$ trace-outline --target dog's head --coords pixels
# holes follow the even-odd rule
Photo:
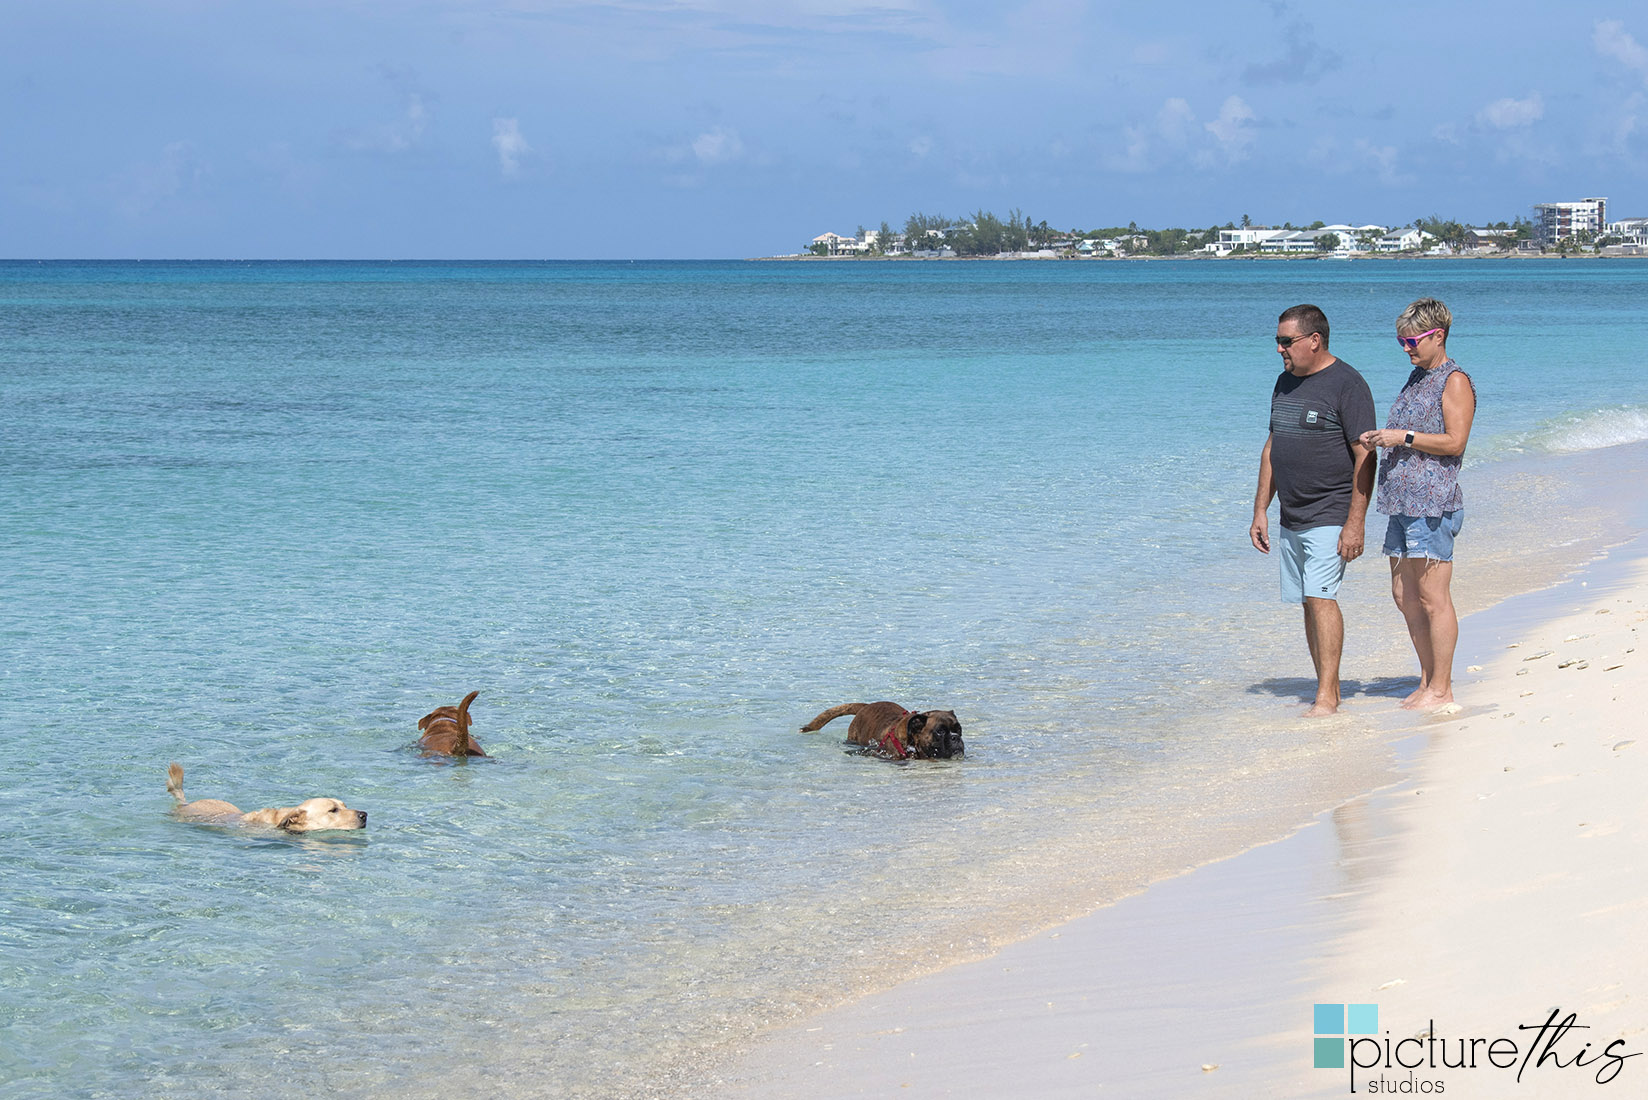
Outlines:
[[[304,801],[299,806],[280,810],[275,823],[278,828],[292,832],[364,829],[368,813],[350,809],[341,801],[329,798],[313,798]]]
[[[434,722],[445,721],[456,723],[458,719],[458,708],[453,706],[443,706],[437,708],[418,721],[417,727],[420,731],[428,729]]]
[[[964,755],[965,751],[961,725],[953,711],[935,710],[911,714],[907,722],[905,741],[911,754],[916,757],[946,759]]]

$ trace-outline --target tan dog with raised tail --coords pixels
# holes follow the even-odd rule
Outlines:
[[[476,691],[466,695],[457,707],[441,706],[418,721],[418,730],[423,731],[419,743],[426,752],[454,756],[489,756],[469,733],[471,722],[468,709],[480,692]]]
[[[294,807],[276,807],[244,812],[228,802],[218,799],[186,800],[183,791],[183,769],[179,763],[171,762],[168,769],[167,789],[177,803],[174,812],[179,817],[211,824],[264,825],[292,832],[364,829],[368,813],[350,809],[340,800],[329,798],[311,798]]]

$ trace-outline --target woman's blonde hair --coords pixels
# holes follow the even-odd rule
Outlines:
[[[1444,340],[1451,326],[1452,316],[1448,308],[1439,300],[1431,298],[1423,298],[1410,303],[1397,319],[1396,326],[1399,333],[1416,333],[1428,331],[1434,328],[1442,329]]]

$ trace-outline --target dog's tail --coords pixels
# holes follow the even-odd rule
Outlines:
[[[186,801],[183,791],[183,768],[176,762],[170,762],[168,769],[167,789],[177,803],[181,805]]]
[[[850,703],[837,706],[823,711],[809,723],[801,728],[801,732],[815,732],[833,720],[844,715],[851,715],[856,716],[868,706],[863,703]]]
[[[479,691],[473,691],[464,697],[458,708],[457,717],[457,723],[460,737],[458,749],[460,754],[478,754],[479,746],[472,741],[469,735],[471,720],[469,716],[469,706],[478,697]]]

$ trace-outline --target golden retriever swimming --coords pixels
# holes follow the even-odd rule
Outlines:
[[[183,769],[179,763],[171,762],[168,769],[167,789],[177,803],[173,813],[185,819],[215,824],[265,825],[291,832],[364,829],[368,813],[350,809],[341,801],[330,798],[311,798],[294,807],[276,807],[243,812],[228,802],[217,799],[186,800],[183,791]]]

